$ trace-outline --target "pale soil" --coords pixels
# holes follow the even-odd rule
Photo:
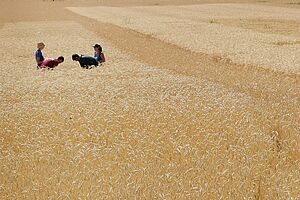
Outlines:
[[[24,16],[11,14],[1,19],[4,25],[0,30],[0,58],[6,58],[0,61],[1,134],[0,139],[0,199],[114,199],[118,198],[167,199],[295,199],[299,198],[300,143],[298,134],[300,130],[299,112],[299,75],[288,69],[285,73],[273,66],[247,65],[205,52],[196,52],[130,29],[89,19],[63,10],[64,6],[94,6],[94,2],[61,2],[27,3],[24,8],[48,6],[49,15],[45,16],[38,12]],[[69,58],[74,53],[91,54],[94,42],[103,44],[108,62],[99,68],[91,70],[83,70]],[[40,41],[46,42],[45,56],[54,57],[61,55],[66,56],[66,61],[55,70],[42,72],[35,69],[33,57],[35,43]],[[271,31],[265,31],[254,27],[220,18],[220,25],[249,30],[269,35]],[[150,1],[138,2],[113,0],[111,5],[148,5]],[[298,46],[297,40],[293,45],[280,40],[274,46],[282,47],[284,57],[286,46]],[[293,29],[277,37],[298,37],[297,29]],[[173,4],[183,4],[181,0]]]

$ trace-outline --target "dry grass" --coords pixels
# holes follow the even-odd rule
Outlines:
[[[114,7],[105,7],[69,8],[73,11],[87,17],[106,23],[111,23],[124,28],[132,29],[141,33],[151,35],[156,38],[188,49],[194,52],[212,54],[227,58],[237,63],[246,64],[258,65],[265,68],[269,68],[286,72],[300,73],[300,64],[298,43],[292,46],[284,46],[280,47],[273,45],[274,41],[299,40],[300,34],[286,36],[274,33],[261,33],[261,31],[252,30],[232,26],[228,26],[218,23],[221,18],[237,19],[244,18],[248,19],[260,17],[264,19],[283,20],[293,20],[300,19],[299,10],[290,8],[282,8],[243,4],[212,4],[210,5],[184,6],[166,6],[130,7],[126,8]],[[130,17],[130,23],[127,21]]]
[[[281,46],[288,45],[293,45],[300,44],[300,41],[278,41],[280,42],[276,42],[273,44]]]
[[[7,58],[0,61],[1,136],[0,134],[0,199],[155,199],[298,199],[300,195],[300,150],[299,92],[298,76],[291,78],[290,85],[282,85],[277,88],[290,88],[285,95],[274,89],[273,95],[267,88],[269,99],[258,98],[230,87],[226,88],[224,82],[209,81],[205,78],[148,65],[136,60],[125,51],[120,51],[107,40],[108,36],[99,37],[76,22],[66,21],[8,23],[0,31],[0,56]],[[86,54],[92,51],[91,45],[97,40],[103,44],[108,62],[99,68],[91,70],[83,70],[69,58],[70,54],[78,52]],[[45,55],[53,57],[63,54],[67,61],[53,71],[38,72],[34,67],[33,55],[36,41],[42,40],[46,43]],[[264,87],[269,88],[268,84],[277,84],[278,79],[272,80],[263,72],[266,81]],[[236,80],[235,84],[244,87],[244,82]],[[190,66],[181,65],[182,71]],[[258,86],[251,82],[253,89]],[[208,64],[203,62],[200,67]]]
[[[218,22],[225,25],[230,26],[251,30],[263,33],[274,34],[275,34],[298,37],[300,36],[300,30],[296,27],[300,27],[300,23],[296,20],[286,20],[272,19],[258,18],[253,17],[253,18],[244,19],[246,18],[235,19],[219,19]]]

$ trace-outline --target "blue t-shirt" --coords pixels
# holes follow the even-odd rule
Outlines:
[[[41,50],[37,50],[35,53],[36,58],[41,58],[38,60],[42,61],[46,60],[45,59],[43,55]]]
[[[99,53],[98,55],[95,51],[94,56],[94,57],[98,62],[101,61],[101,57]]]

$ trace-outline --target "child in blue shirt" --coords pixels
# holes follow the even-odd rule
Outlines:
[[[95,51],[94,56],[94,57],[97,61],[97,62],[101,63],[105,62],[105,58],[103,53],[102,51],[102,47],[98,44],[96,44],[93,46]]]
[[[45,44],[41,42],[37,44],[37,46],[38,50],[35,52],[35,56],[37,64],[37,68],[39,69],[45,59],[42,53],[43,48],[44,50]]]

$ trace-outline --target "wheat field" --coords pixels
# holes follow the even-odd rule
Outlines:
[[[223,1],[169,0],[161,1],[109,0],[97,1],[48,1],[28,0],[19,6],[13,1],[4,0],[0,5],[0,59],[0,118],[0,199],[203,199],[300,199],[300,70],[299,49],[300,33],[298,29],[300,14],[297,2],[282,1],[259,3],[250,0],[237,3]],[[94,43],[102,43],[107,62],[95,69],[85,70],[70,59],[73,52],[92,56]],[[36,43],[42,41],[47,45],[43,53],[48,57],[65,56],[65,62],[52,71],[40,71],[35,68],[34,54]]]

